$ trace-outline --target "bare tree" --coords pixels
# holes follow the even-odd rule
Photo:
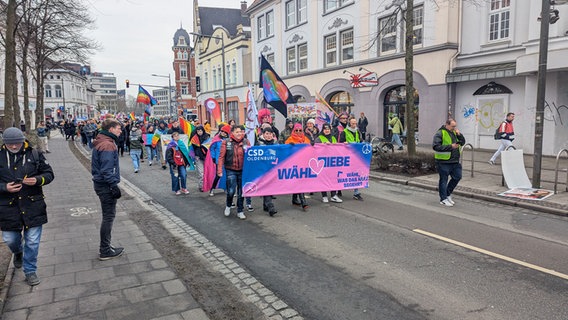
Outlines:
[[[16,116],[14,110],[14,106],[18,104],[17,83],[16,54],[16,43],[15,39],[16,23],[16,13],[17,5],[16,0],[9,0],[5,9],[6,17],[5,35],[3,36],[5,51],[5,87],[4,91],[5,95],[4,112],[4,128],[10,127],[15,125],[16,121],[19,123],[19,108]]]
[[[406,0],[406,7],[405,18],[406,22],[405,29],[405,67],[406,89],[406,108],[405,113],[406,125],[407,145],[408,155],[412,157],[416,154],[415,131],[416,124],[415,123],[415,112],[417,112],[415,104],[415,91],[413,81],[413,58],[414,52],[413,48],[414,42],[414,32],[413,28],[414,22],[414,0]]]

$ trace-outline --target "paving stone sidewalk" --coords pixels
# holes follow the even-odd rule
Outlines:
[[[51,153],[46,155],[55,172],[55,181],[44,188],[48,210],[49,223],[44,226],[38,261],[38,274],[42,282],[33,288],[26,284],[21,270],[9,269],[7,295],[1,320],[68,319],[171,319],[202,320],[209,319],[188,291],[186,287],[134,222],[129,219],[125,207],[118,200],[117,215],[113,230],[113,245],[126,247],[125,255],[109,261],[98,261],[99,229],[101,217],[99,201],[93,190],[90,172],[75,158],[63,137],[56,135],[50,140]]]

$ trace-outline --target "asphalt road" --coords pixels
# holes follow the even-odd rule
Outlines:
[[[197,184],[192,172],[188,180],[190,195],[176,196],[171,193],[169,171],[144,163],[140,173],[134,174],[129,157],[121,158],[121,173],[128,179],[213,242],[306,319],[362,319],[568,319],[568,232],[568,218],[538,214],[527,210],[458,197],[456,207],[448,208],[439,205],[436,193],[416,188],[374,181],[363,192],[364,202],[351,201],[352,192],[345,191],[343,204],[323,204],[319,195],[309,200],[311,206],[308,213],[292,206],[290,196],[279,196],[275,202],[279,212],[273,219],[262,211],[261,199],[253,198],[254,211],[245,222],[232,215],[229,219],[223,216],[225,198],[220,189],[213,198],[197,191]]]

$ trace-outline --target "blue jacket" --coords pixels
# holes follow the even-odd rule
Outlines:
[[[116,142],[118,138],[108,131],[102,131],[97,136],[93,144],[91,168],[93,178],[91,179],[98,184],[106,184],[112,187],[117,185],[120,181],[120,174],[118,152],[118,150]]]

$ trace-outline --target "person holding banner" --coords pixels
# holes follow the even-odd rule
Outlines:
[[[204,126],[200,125],[195,128],[195,132],[193,132],[189,140],[190,144],[194,151],[195,155],[195,169],[198,174],[198,183],[199,191],[203,192],[204,163],[208,150],[204,143],[210,138],[209,134],[205,133]]]
[[[327,144],[331,143],[334,144],[338,142],[337,138],[332,134],[331,125],[328,123],[323,123],[321,132],[315,140],[314,143],[322,143]],[[329,201],[337,203],[341,203],[343,202],[342,198],[341,200],[334,189],[331,193],[331,198],[328,199],[327,192],[321,192],[322,198],[322,203],[328,203]]]
[[[310,140],[304,135],[304,132],[300,123],[296,123],[293,128],[292,133],[289,138],[284,142],[287,144],[310,144]],[[304,193],[297,194],[293,194],[292,199],[292,205],[302,206],[302,208],[305,212],[309,208]]]
[[[274,132],[271,126],[268,126],[262,129],[262,134],[257,138],[256,144],[260,146],[265,145],[273,145],[278,144],[277,140],[276,140]],[[263,210],[269,213],[271,217],[278,212],[274,206],[271,195],[268,196],[263,196]]]
[[[244,198],[242,192],[242,173],[244,161],[245,149],[249,147],[249,142],[244,136],[245,127],[236,125],[232,127],[229,139],[223,141],[221,146],[217,169],[217,176],[222,177],[223,175],[223,167],[225,168],[226,176],[226,207],[224,211],[225,217],[230,217],[231,209],[235,192],[237,195],[237,217],[242,220],[247,219],[243,211],[244,207]]]
[[[172,191],[177,195],[185,194],[189,194],[186,184],[187,174],[186,167],[189,163],[189,159],[181,152],[179,144],[183,144],[184,143],[179,141],[180,137],[178,132],[174,132],[171,136],[172,140],[167,147],[165,156],[166,160],[170,167],[171,180],[172,184]],[[181,183],[181,189],[179,188]]]
[[[285,123],[285,127],[283,131],[281,132],[280,137],[280,143],[286,143],[286,141],[291,135],[293,133],[294,125],[293,121],[291,119],[287,118]]]
[[[306,126],[304,130],[306,136],[310,141],[312,145],[315,143],[315,139],[319,136],[319,131],[315,124],[317,124],[316,123],[315,119],[310,119],[306,121]]]
[[[212,184],[209,191],[209,196],[214,196],[213,190],[216,188],[219,182],[220,178],[216,173],[222,142],[228,138],[231,132],[231,126],[227,125],[223,125],[220,129],[217,134],[213,139],[210,147],[208,155],[213,163],[215,171],[211,173],[215,176]],[[204,171],[204,176],[208,175]]]
[[[348,121],[348,126],[340,134],[339,143],[360,143],[364,141],[359,130],[358,129],[357,119],[354,117],[350,117]],[[354,189],[353,199],[363,201],[363,199],[358,189]],[[339,117],[343,116],[343,114]]]
[[[348,126],[348,120],[349,116],[346,112],[342,112],[337,119],[338,120],[334,128],[333,134],[334,134],[339,141],[340,135]]]

